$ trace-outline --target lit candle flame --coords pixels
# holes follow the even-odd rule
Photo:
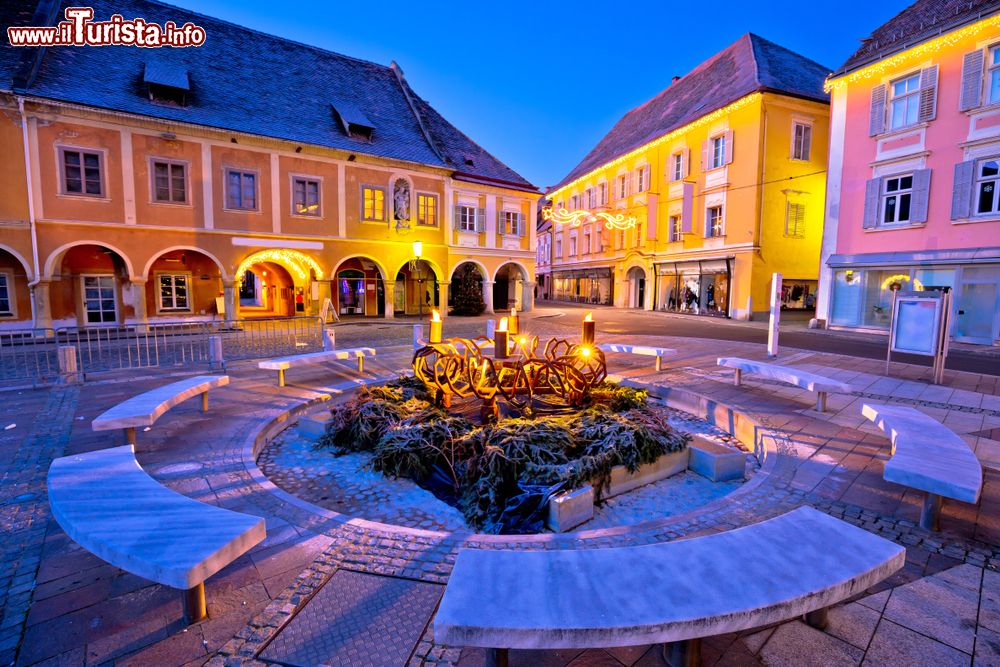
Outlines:
[[[516,308],[511,307],[510,317],[517,317]]]
[[[439,312],[437,309],[433,309],[432,314],[431,321],[436,322],[440,322],[441,320]]]
[[[502,331],[506,332],[508,329],[508,317],[502,317],[496,330],[498,331]]]
[[[585,315],[584,321],[587,322],[592,322],[593,320],[592,314],[593,313],[589,312]]]

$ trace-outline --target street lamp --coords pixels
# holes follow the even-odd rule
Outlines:
[[[424,297],[424,293],[422,285],[422,276],[420,264],[422,253],[422,242],[418,240],[413,242],[412,249],[415,259],[412,263],[411,272],[415,266],[417,275],[418,287],[418,292],[417,296],[418,302],[418,319],[422,319],[422,305]]]

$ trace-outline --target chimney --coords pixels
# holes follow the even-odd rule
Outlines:
[[[680,80],[681,77],[677,75],[672,76],[671,85],[675,84],[676,82]]]

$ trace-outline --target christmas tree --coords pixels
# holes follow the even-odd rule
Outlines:
[[[485,304],[482,291],[482,279],[477,268],[473,264],[467,263],[462,267],[458,273],[454,294],[452,314],[457,315],[475,316],[482,314],[485,310]]]

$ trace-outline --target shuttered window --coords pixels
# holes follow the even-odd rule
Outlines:
[[[473,232],[477,231],[476,218],[476,208],[469,206],[459,206],[456,210],[459,226],[459,230],[464,231]]]
[[[617,198],[624,199],[629,196],[629,179],[628,175],[622,175],[617,177],[616,182],[616,190]]]
[[[525,236],[526,226],[524,223],[525,216],[519,212],[507,211],[502,211],[499,218],[500,226],[500,233],[505,235],[520,236]]]
[[[805,235],[804,224],[805,226],[805,204],[794,202],[788,202],[786,206],[785,236],[793,238],[803,238]]]
[[[916,123],[918,118],[920,97],[920,75],[916,74],[890,83],[889,125],[890,129],[899,129]]]
[[[603,182],[598,185],[598,205],[605,206],[608,202],[608,184],[605,182]]]
[[[1000,197],[998,197],[998,186],[1000,186],[1000,159],[988,159],[980,161],[977,165],[975,189],[976,205],[976,215],[988,215],[1000,212]]]
[[[882,204],[882,224],[888,224],[910,223],[910,210],[912,195],[913,178],[911,174],[887,178],[883,181]]]
[[[873,179],[867,183],[863,226],[867,229],[882,227],[895,227],[927,222],[931,169],[921,169],[911,173],[894,175]]]
[[[683,157],[682,153],[676,153],[671,156],[671,168],[670,166],[671,181],[675,182],[684,179]]]
[[[984,54],[982,49],[965,54],[963,61],[959,111],[968,111],[979,107],[982,102]]]
[[[681,216],[677,215],[671,215],[668,220],[668,226],[669,242],[678,242],[682,240],[683,232]]]
[[[996,46],[989,49],[989,61],[986,83],[988,93],[987,98],[989,104],[1000,102],[1000,46]]]
[[[725,165],[726,145],[726,135],[721,135],[711,139],[710,168],[718,168]]]

